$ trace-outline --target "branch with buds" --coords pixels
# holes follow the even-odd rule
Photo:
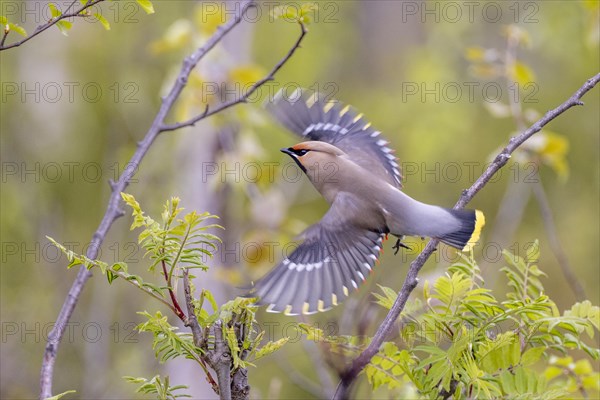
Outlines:
[[[68,18],[81,17],[89,17],[88,9],[106,0],[94,0],[81,5],[80,7],[75,9],[75,11],[70,11],[79,0],[73,0],[64,12],[60,15],[52,18],[47,22],[36,27],[34,32],[30,35],[16,42],[6,45],[5,42],[10,31],[8,28],[4,28],[2,39],[0,41],[0,51],[18,47],[55,25],[59,22]]]
[[[358,375],[370,361],[373,356],[378,352],[381,345],[393,329],[396,321],[402,312],[411,293],[416,287],[418,283],[417,275],[425,263],[434,252],[439,242],[433,238],[415,260],[411,263],[402,287],[392,307],[379,327],[368,347],[354,360],[352,364],[343,374],[333,399],[348,399],[351,387]],[[526,141],[550,122],[574,106],[583,105],[581,98],[600,81],[600,72],[593,77],[589,79],[566,101],[554,109],[549,111],[540,119],[520,134],[511,138],[507,146],[502,150],[479,178],[475,181],[471,187],[464,191],[453,209],[460,209],[470,202],[473,198],[508,161],[512,153]]]
[[[203,46],[184,59],[180,71],[173,84],[167,96],[163,98],[162,103],[149,129],[128,163],[132,170],[137,170],[141,162],[160,133],[174,130],[193,125],[201,120],[238,104],[243,103],[260,87],[269,81],[273,80],[275,75],[298,49],[307,32],[303,23],[299,22],[301,34],[288,52],[273,68],[265,77],[257,82],[243,95],[229,102],[224,103],[209,111],[208,108],[198,115],[187,121],[171,125],[166,124],[165,120],[185,87],[192,71],[201,59],[211,50],[236,26],[241,23],[247,10],[255,5],[254,0],[247,0],[241,4],[235,16],[219,27]],[[77,302],[87,281],[91,277],[91,273],[86,267],[82,266],[67,295],[53,328],[48,335],[41,371],[40,384],[40,398],[44,399],[52,396],[52,382],[57,351]],[[101,222],[93,236],[86,256],[93,261],[98,255],[99,249],[114,221],[125,214],[120,206],[121,194],[129,184],[131,175],[128,171],[121,175],[117,181],[109,181],[112,191],[107,208]],[[58,21],[54,19],[51,24],[44,25],[26,39],[28,40],[54,24]],[[23,40],[0,49],[0,50],[20,45],[27,40]],[[193,319],[188,322],[193,330],[197,328],[197,323]],[[87,3],[88,7],[103,0]],[[67,18],[71,13],[65,13],[62,17]],[[81,14],[82,8],[74,12]]]

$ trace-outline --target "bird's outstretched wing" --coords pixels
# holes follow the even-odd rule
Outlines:
[[[267,312],[283,312],[288,315],[309,314],[326,310],[336,305],[346,297],[351,289],[356,289],[365,279],[374,266],[380,252],[385,234],[378,232],[356,227],[348,218],[356,204],[351,204],[355,201],[350,195],[340,194],[320,222],[311,226],[302,234],[304,241],[290,254],[263,278],[257,282],[248,295],[259,298],[258,304],[268,305]]]
[[[272,101],[267,103],[266,107],[282,125],[306,140],[313,140],[326,142],[334,145],[349,155],[353,162],[369,170],[396,187],[401,187],[401,177],[400,168],[392,149],[388,147],[388,142],[382,137],[381,132],[375,129],[356,110],[335,100],[326,100],[323,96],[304,89],[298,89],[290,95],[286,95],[285,91],[281,90],[277,93]]]

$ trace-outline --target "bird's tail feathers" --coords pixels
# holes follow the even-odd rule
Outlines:
[[[462,223],[459,229],[444,235],[438,238],[442,242],[463,251],[470,251],[473,246],[477,243],[480,237],[481,231],[485,223],[485,218],[483,213],[478,210],[457,210],[449,209],[448,211]]]

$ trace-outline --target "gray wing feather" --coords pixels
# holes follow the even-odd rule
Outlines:
[[[351,156],[353,162],[371,171],[395,186],[401,187],[401,177],[400,168],[392,149],[388,147],[388,142],[382,137],[381,132],[373,128],[356,110],[337,101],[328,101],[321,95],[302,89],[298,89],[288,96],[283,90],[279,91],[272,101],[267,103],[266,107],[281,124],[307,141],[312,140],[327,142],[334,145]]]
[[[269,304],[267,310],[273,312],[283,312],[290,315],[307,314],[326,310],[337,304],[364,280],[374,265],[380,250],[384,234],[366,229],[359,228],[341,217],[346,199],[333,202],[330,209],[320,222],[310,227],[303,233],[304,241],[289,255],[255,285],[248,295],[259,298],[258,304]]]

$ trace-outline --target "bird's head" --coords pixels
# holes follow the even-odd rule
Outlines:
[[[288,148],[282,148],[281,151],[289,155],[306,174],[310,176],[309,172],[320,163],[335,163],[337,157],[346,155],[343,151],[336,147],[328,143],[317,141],[308,141],[306,142],[302,142]]]
[[[321,141],[308,141],[299,143],[291,147],[281,149],[281,151],[289,155],[304,172],[319,191],[323,193],[322,189],[324,184],[337,182],[339,169],[339,157],[347,156],[344,152],[335,146]]]

